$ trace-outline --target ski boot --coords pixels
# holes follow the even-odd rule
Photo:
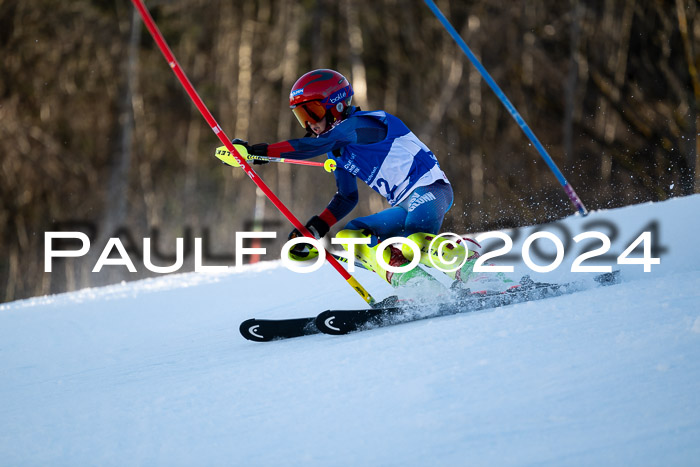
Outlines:
[[[365,268],[374,272],[393,287],[419,287],[431,290],[439,290],[444,293],[446,289],[439,281],[421,268],[417,266],[405,272],[395,272],[389,271],[380,265],[377,260],[378,243],[369,231],[344,229],[337,234],[336,238],[370,238],[374,241],[369,244],[363,244],[355,245],[354,250],[355,257]],[[400,249],[392,245],[385,249],[382,253],[384,262],[392,267],[401,267],[412,262],[405,257]],[[348,246],[342,245],[346,250]]]
[[[416,233],[407,237],[418,245],[421,251],[420,263],[432,268],[436,268],[454,280],[451,289],[456,290],[469,290],[473,293],[500,293],[518,284],[501,272],[495,273],[475,273],[473,270],[480,253],[474,249],[482,247],[475,241],[468,238],[461,238],[455,242],[448,238],[426,233]],[[413,260],[413,250],[405,243],[402,247],[402,254],[409,260]],[[458,269],[454,266],[462,264]]]

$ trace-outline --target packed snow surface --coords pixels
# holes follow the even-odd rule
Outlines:
[[[528,273],[538,280],[566,280],[594,275],[569,271],[577,255],[601,246],[600,240],[570,241],[576,234],[598,230],[613,240],[605,261],[590,260],[583,265],[607,264],[622,271],[622,284],[546,300],[404,324],[337,337],[319,335],[269,343],[253,343],[241,338],[237,328],[244,319],[311,316],[326,309],[364,307],[364,302],[328,264],[310,274],[294,273],[275,260],[215,273],[187,273],[13,302],[0,306],[0,465],[247,465],[698,465],[700,442],[700,195],[574,216],[554,224],[506,231],[515,240],[512,252],[519,256],[525,239],[535,231],[548,230],[562,239],[566,255],[561,265],[549,274],[537,273],[515,259],[516,275]],[[642,265],[616,265],[616,258],[645,230],[651,231],[660,262],[645,273]],[[355,277],[379,299],[393,291],[367,271],[356,271]],[[554,254],[553,242],[541,238],[539,249]],[[532,258],[544,266],[552,260]]]

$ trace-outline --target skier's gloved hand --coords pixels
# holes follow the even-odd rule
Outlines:
[[[255,144],[247,147],[249,154],[255,156],[267,156],[267,152],[268,144],[266,143]],[[253,158],[253,165],[260,165],[267,164],[270,162],[267,160],[262,160]]]
[[[249,156],[251,155],[256,156],[267,156],[267,150],[268,144],[264,143],[256,144],[251,146],[248,142],[238,138],[231,140],[232,144],[237,144],[243,146],[246,150]],[[264,165],[270,162],[267,160],[262,160],[254,158],[246,157],[246,160],[252,161],[252,164],[257,165]]]
[[[330,229],[330,226],[318,216],[313,216],[306,224],[305,226],[316,239],[319,239],[326,235]],[[299,237],[303,236],[299,230],[295,228],[289,235],[288,240]]]
[[[259,143],[248,147],[249,154],[257,155],[262,156],[267,156],[268,143]]]

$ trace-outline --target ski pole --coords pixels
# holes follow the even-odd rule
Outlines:
[[[331,172],[335,171],[336,167],[335,161],[328,159],[324,162],[319,162],[303,160],[299,160],[284,158],[280,158],[264,156],[257,156],[253,155],[249,156],[249,160],[258,160],[276,163],[286,163],[293,164],[310,166],[323,167],[327,172]]]
[[[214,118],[196,91],[176,60],[172,52],[142,0],[131,0],[139,12],[146,26],[166,60],[191,99],[213,131],[231,153],[236,162],[240,165],[249,177],[293,225],[306,237],[314,238],[307,228],[299,221],[260,178],[236,149]],[[347,272],[331,254],[327,254],[326,259],[341,275],[346,281],[371,307],[377,302],[352,275]]]
[[[507,97],[467,45],[455,29],[432,0],[424,0],[427,5],[459,46],[473,65],[474,65],[486,82],[506,108],[525,134],[530,140],[564,189],[572,203],[583,217],[589,213],[580,199],[543,146]]]
[[[336,162],[332,159],[328,159],[324,162],[320,162],[273,157],[258,155],[251,155],[247,153],[245,147],[234,143],[234,146],[239,153],[248,161],[262,161],[280,163],[286,163],[322,167],[328,172],[333,172],[336,168]],[[223,162],[234,167],[240,167],[230,151],[224,146],[216,148],[215,156]]]

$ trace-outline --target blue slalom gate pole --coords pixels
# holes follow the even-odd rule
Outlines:
[[[472,52],[458,33],[432,0],[424,0],[427,5],[459,46],[487,83],[532,143],[564,189],[570,200],[581,215],[585,216],[588,212],[586,208],[580,199],[543,146],[507,97],[477,58]]]

